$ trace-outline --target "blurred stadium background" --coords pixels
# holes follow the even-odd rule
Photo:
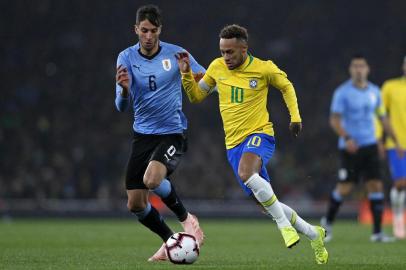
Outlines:
[[[0,214],[5,218],[16,216],[127,216],[123,175],[130,147],[132,114],[119,114],[114,107],[114,80],[116,57],[121,50],[137,42],[133,29],[137,7],[150,1],[83,1],[73,0],[9,1],[1,0],[0,5],[0,67],[1,73],[0,126]],[[372,71],[370,77],[372,82],[381,85],[384,80],[399,75],[402,58],[406,51],[406,1],[242,1],[203,1],[195,2],[181,0],[177,1],[152,1],[163,10],[164,22],[162,40],[177,44],[189,50],[202,65],[206,66],[218,55],[218,32],[225,24],[238,23],[249,29],[251,51],[255,56],[274,60],[286,72],[295,85],[304,122],[304,134],[294,141],[288,133],[288,114],[278,90],[270,90],[269,103],[271,118],[276,128],[277,152],[269,167],[275,189],[283,201],[295,201],[291,204],[306,216],[318,216],[325,207],[324,203],[334,182],[337,163],[336,138],[328,126],[328,113],[332,92],[337,85],[348,78],[347,71],[349,57],[355,52],[362,52],[368,57]],[[189,120],[189,149],[173,179],[188,207],[202,216],[256,216],[260,214],[253,203],[247,204],[226,160],[222,124],[219,116],[217,98],[213,96],[202,104],[192,106],[184,99],[184,110]],[[343,210],[343,215],[356,215],[356,204],[349,202]]]

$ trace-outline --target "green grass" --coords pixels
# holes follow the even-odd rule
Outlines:
[[[229,221],[213,220],[201,220],[201,224],[207,236],[207,240],[201,251],[201,256],[195,264],[188,266],[173,265],[166,262],[152,264],[145,262],[147,258],[154,253],[160,245],[159,239],[135,221],[127,220],[16,220],[10,223],[0,223],[0,269],[120,269],[285,269],[358,269],[406,269],[406,241],[387,244],[370,244],[369,239],[370,228],[349,222],[339,222],[335,227],[335,238],[327,247],[330,253],[329,265],[321,266],[315,264],[313,254],[308,240],[304,237],[298,246],[291,250],[284,248],[281,236],[270,220],[233,220]],[[180,230],[179,224],[173,221],[169,224],[176,230]]]

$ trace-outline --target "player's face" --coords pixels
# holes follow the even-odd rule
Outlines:
[[[159,36],[161,32],[161,27],[158,27],[154,25],[148,20],[144,20],[139,23],[139,25],[135,25],[135,31],[139,38],[140,44],[143,50],[144,49],[147,53],[151,52],[158,47]]]
[[[351,78],[356,81],[366,81],[368,77],[369,71],[369,67],[367,61],[364,59],[361,58],[357,59],[353,59],[350,64],[349,71]]]
[[[220,51],[229,70],[232,70],[240,66],[244,61],[246,57],[247,51],[247,45],[240,41],[235,38],[229,39],[222,39],[224,38],[220,39]]]

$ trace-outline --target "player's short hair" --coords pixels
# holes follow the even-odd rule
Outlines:
[[[357,54],[353,54],[351,57],[350,61],[357,60],[366,60],[364,61],[368,62],[367,59],[367,58],[364,54],[360,53],[355,53]]]
[[[242,41],[246,43],[248,43],[248,33],[247,29],[243,27],[236,24],[231,24],[233,25],[228,25],[223,28],[220,32],[219,37],[223,39],[230,39],[235,38],[240,41]]]
[[[140,7],[139,7],[136,13],[136,24],[139,25],[141,21],[147,20],[153,24],[153,25],[158,27],[162,25],[161,11],[160,10],[157,6],[153,5],[145,5]]]

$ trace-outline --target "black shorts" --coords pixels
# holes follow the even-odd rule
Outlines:
[[[143,182],[143,178],[149,162],[153,160],[158,161],[165,165],[167,169],[167,176],[169,176],[176,168],[180,162],[180,158],[187,151],[187,138],[185,134],[152,135],[148,134],[141,134],[135,132],[134,135],[131,152],[127,165],[126,174],[126,190],[139,189],[147,189]]]
[[[338,173],[338,180],[341,182],[352,182],[357,183],[362,179],[366,181],[374,179],[382,180],[381,163],[379,159],[378,149],[376,144],[368,146],[362,147],[361,146],[355,154],[351,154],[344,150],[340,151],[341,164]]]

